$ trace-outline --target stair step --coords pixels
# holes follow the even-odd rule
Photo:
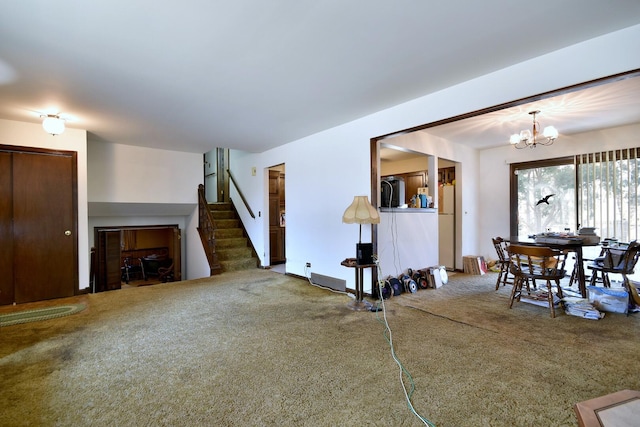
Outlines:
[[[214,235],[216,239],[233,238],[239,238],[244,237],[243,230],[240,228],[231,228],[227,229],[218,229],[214,230]]]
[[[231,210],[228,211],[224,210],[217,210],[211,212],[214,220],[234,219],[238,220],[235,212]]]
[[[245,259],[235,260],[230,260],[220,261],[221,268],[222,272],[226,272],[235,271],[245,270],[253,268],[257,268],[257,258],[249,258]]]
[[[221,211],[219,210],[226,211],[232,211],[232,204],[227,202],[221,202],[217,203],[210,203],[209,206],[212,211]]]
[[[226,248],[243,247],[247,247],[247,239],[243,237],[239,237],[237,238],[228,238],[216,239],[216,248]]]
[[[216,220],[215,223],[217,229],[238,228],[241,222],[237,219],[222,219],[220,220]]]
[[[233,248],[218,248],[217,253],[219,261],[227,261],[237,259],[243,259],[252,258],[252,253],[251,248],[247,247],[235,247]]]

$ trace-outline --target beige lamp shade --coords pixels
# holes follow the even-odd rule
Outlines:
[[[351,223],[364,224],[376,224],[380,223],[380,217],[377,211],[370,203],[367,196],[355,196],[352,203],[345,211],[342,218],[343,223],[353,224]]]

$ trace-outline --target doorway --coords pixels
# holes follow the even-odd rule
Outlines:
[[[177,225],[158,225],[154,226],[94,227],[95,254],[92,260],[94,275],[92,282],[91,292],[101,292],[109,290],[121,289],[123,284],[131,285],[156,283],[166,281],[181,281],[181,232]]]
[[[270,266],[283,265],[286,263],[286,254],[285,250],[286,244],[285,188],[285,165],[281,164],[268,168],[268,175],[269,219],[268,217],[269,229]]]
[[[439,264],[447,269],[451,271],[455,270],[455,264],[457,249],[457,232],[456,234],[457,213],[456,168],[458,163],[439,158],[438,161],[438,236]]]
[[[216,149],[205,153],[203,161],[204,167],[204,177],[205,195],[206,199],[209,203],[224,202],[229,202],[229,180],[227,172],[229,165],[229,149],[221,148]]]
[[[371,144],[372,203],[390,216],[390,224],[379,233],[378,226],[373,226],[374,240],[377,252],[384,255],[385,247],[377,248],[378,237],[382,235],[382,241],[391,242],[387,239],[391,234],[393,254],[385,259],[393,259],[393,263],[383,260],[394,267],[399,275],[404,265],[443,266],[449,270],[455,270],[457,260],[461,251],[461,240],[457,231],[460,225],[462,207],[456,177],[461,175],[461,163],[439,157],[423,148],[411,148],[411,140],[407,137],[398,137],[393,139],[373,140]],[[403,181],[405,197],[390,204],[381,182],[392,178]],[[397,242],[403,242],[404,256],[400,260]],[[406,204],[406,209],[389,209],[402,204]],[[426,205],[422,207],[422,199],[417,198],[424,193]],[[406,215],[413,211],[418,215]],[[424,264],[424,258],[428,258],[428,264]],[[412,209],[420,206],[422,209]]]

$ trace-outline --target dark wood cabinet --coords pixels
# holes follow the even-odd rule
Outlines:
[[[451,184],[455,179],[455,167],[447,167],[445,168],[439,168],[438,171],[438,181],[439,185],[446,184]]]
[[[405,183],[406,201],[408,204],[412,196],[418,195],[418,188],[427,186],[427,175],[426,171],[419,171],[421,172],[416,172],[404,174]]]

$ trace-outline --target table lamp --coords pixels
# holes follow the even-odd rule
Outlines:
[[[353,201],[343,214],[342,221],[349,224],[355,223],[359,224],[359,241],[356,248],[356,259],[358,265],[373,264],[373,243],[361,243],[361,236],[362,224],[376,224],[380,223],[380,217],[376,209],[370,203],[367,196],[355,196]]]

